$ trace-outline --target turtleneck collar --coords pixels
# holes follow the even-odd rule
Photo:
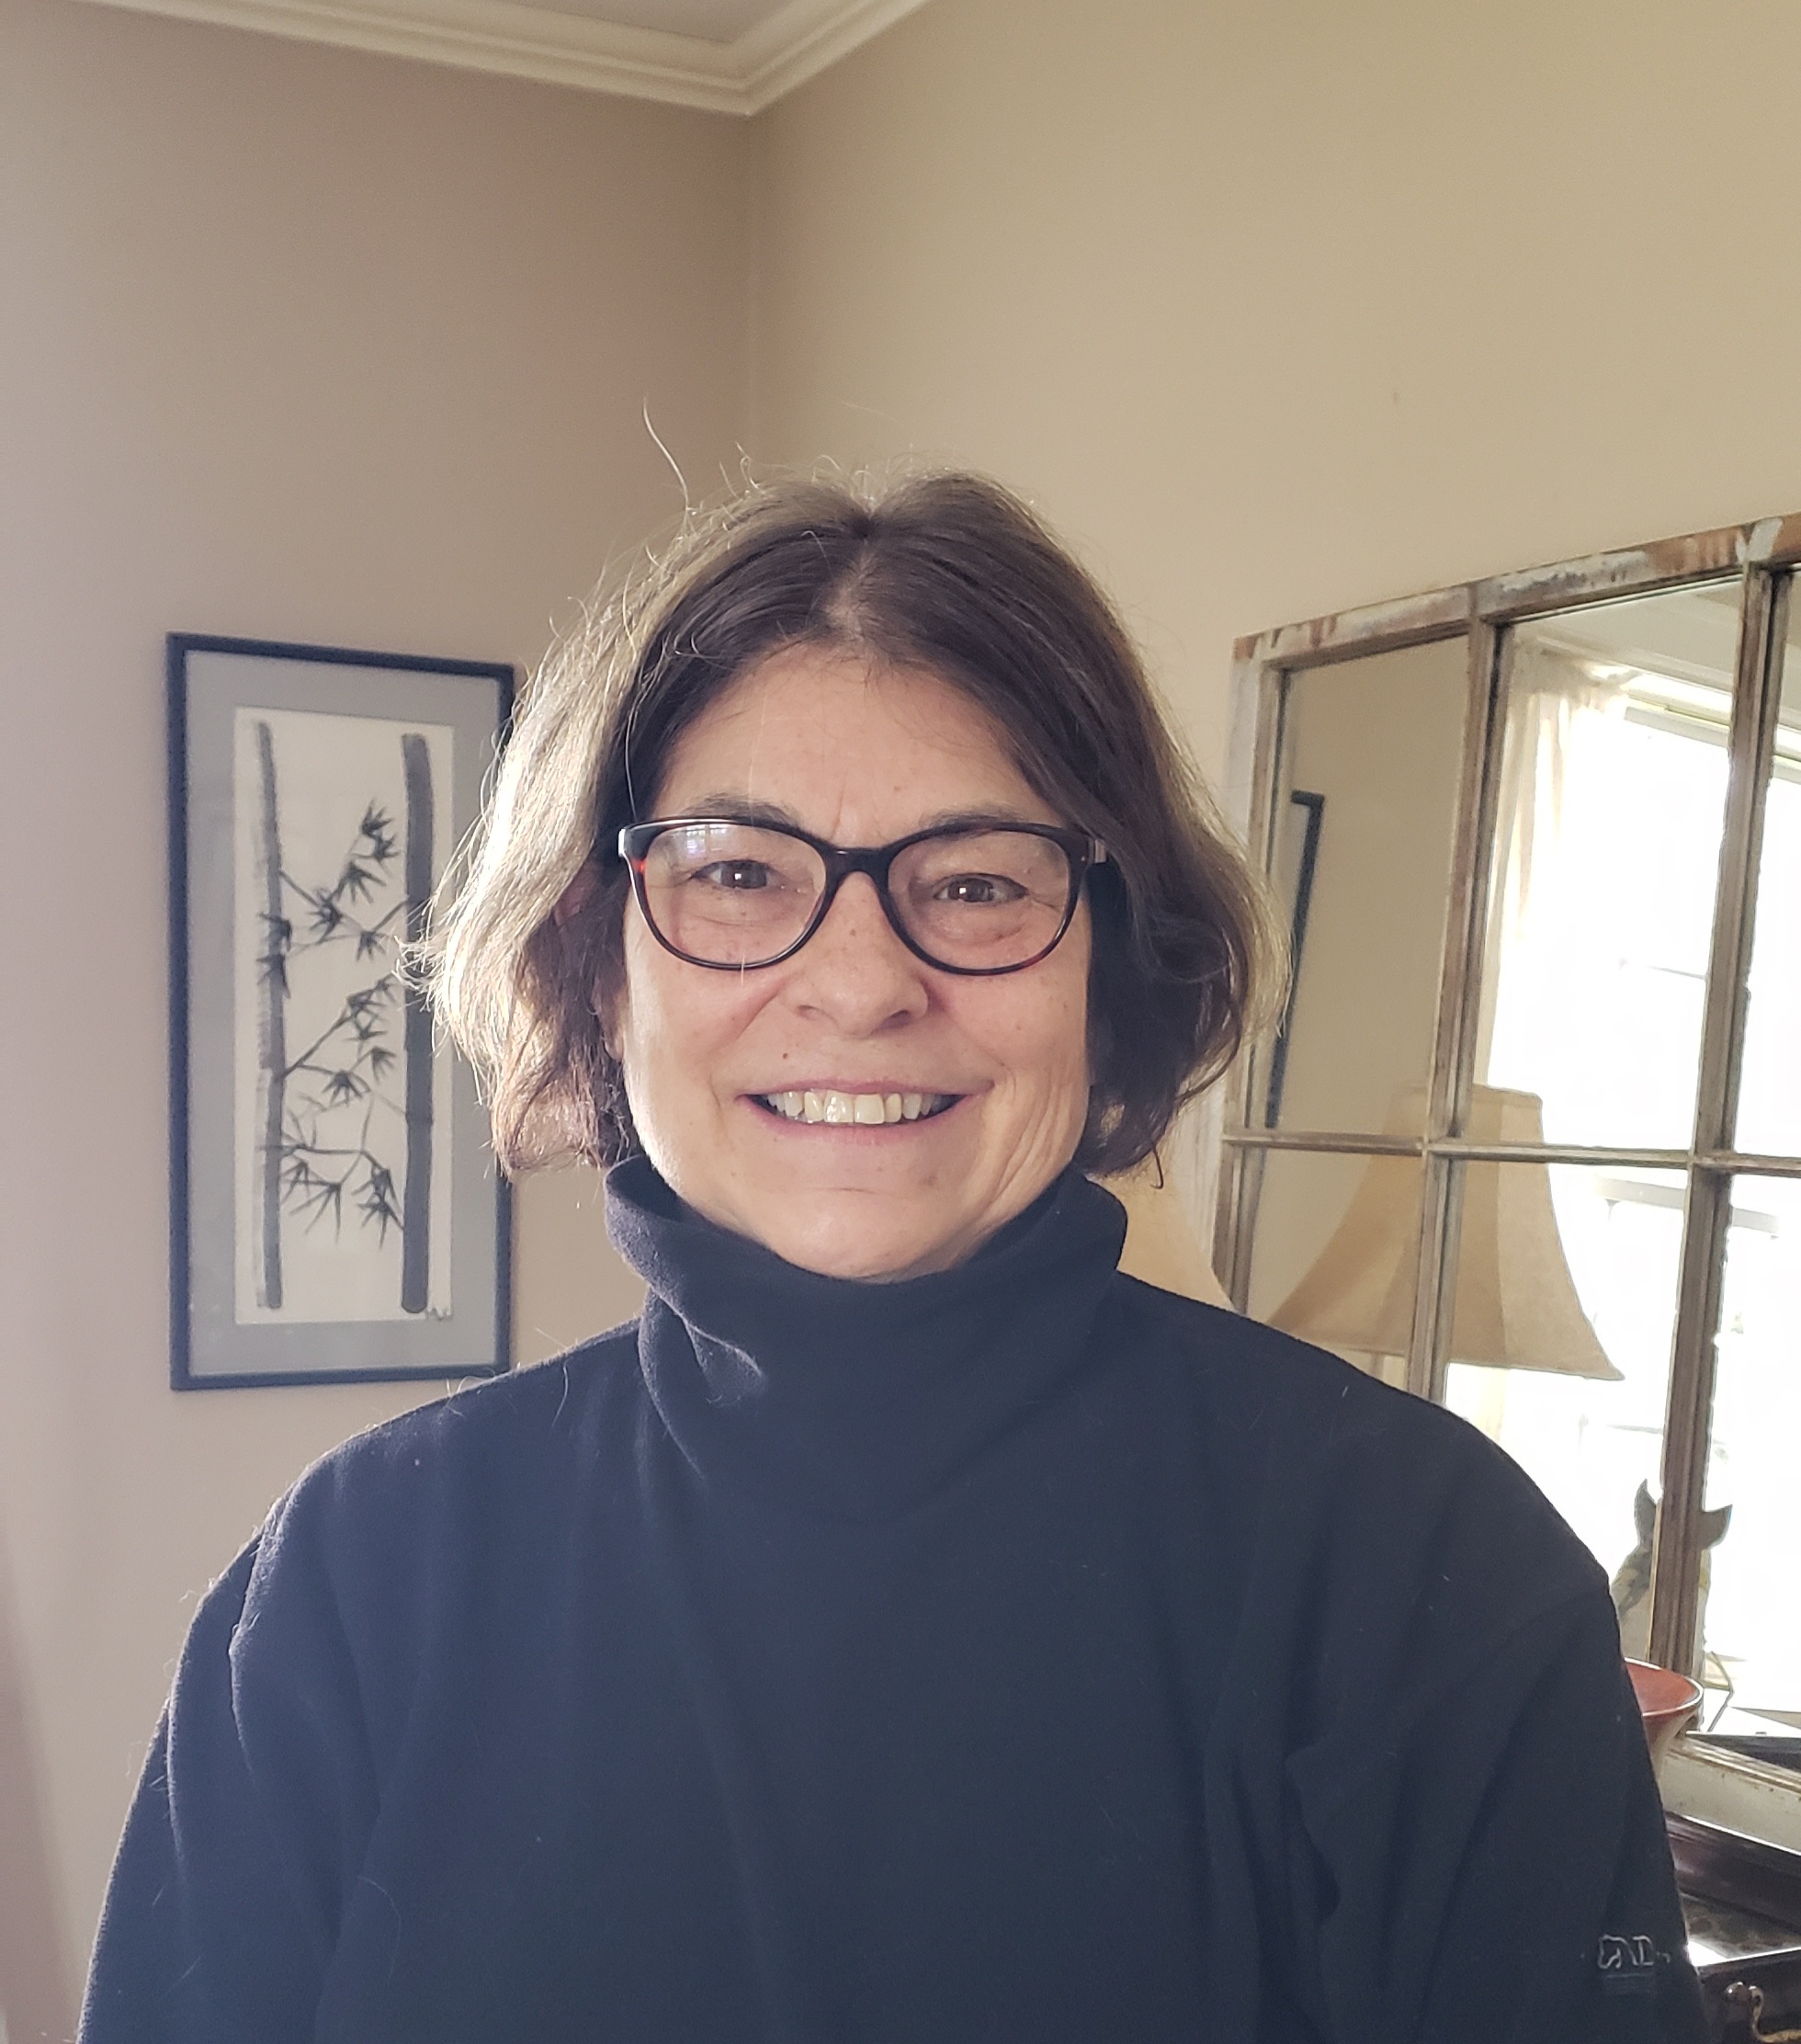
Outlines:
[[[970,1259],[945,1272],[891,1282],[850,1281],[806,1271],[686,1210],[643,1157],[613,1167],[606,1178],[608,1232],[651,1289],[638,1335],[640,1363],[651,1399],[675,1444],[708,1486],[745,1490],[799,1511],[855,1521],[892,1517],[932,1493],[1046,1402],[1076,1364],[1125,1241],[1125,1211],[1113,1197],[1072,1169]]]

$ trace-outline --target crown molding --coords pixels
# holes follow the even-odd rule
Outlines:
[[[923,4],[925,0],[790,0],[768,19],[729,43],[610,23],[516,0],[94,0],[96,4],[497,74],[743,117],[756,113]]]
[[[790,0],[774,15],[730,45],[747,97],[746,113],[760,111],[924,4],[924,0]]]

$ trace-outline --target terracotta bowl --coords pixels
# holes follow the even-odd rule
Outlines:
[[[1629,1659],[1625,1664],[1642,1714],[1654,1767],[1659,1766],[1679,1732],[1693,1720],[1703,1698],[1702,1686],[1687,1676],[1662,1667]]]

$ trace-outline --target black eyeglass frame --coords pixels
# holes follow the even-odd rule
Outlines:
[[[934,970],[967,977],[994,977],[1022,971],[1041,961],[1060,943],[1071,925],[1088,873],[1109,857],[1104,844],[1089,834],[1063,827],[1002,818],[924,828],[878,847],[840,847],[792,825],[745,817],[712,815],[661,819],[625,826],[618,834],[616,849],[629,871],[634,895],[651,936],[670,954],[701,969],[731,971],[757,971],[784,962],[799,951],[821,925],[844,880],[858,872],[870,878],[890,928],[912,954]],[[765,830],[803,843],[821,857],[826,880],[815,908],[799,935],[781,951],[755,961],[728,962],[696,958],[676,947],[661,930],[648,903],[644,870],[653,842],[667,830],[723,826]],[[1008,965],[982,967],[948,964],[927,952],[907,930],[888,886],[893,860],[913,846],[930,839],[972,836],[999,829],[1034,835],[1057,844],[1068,858],[1070,878],[1068,899],[1055,935],[1033,956]]]

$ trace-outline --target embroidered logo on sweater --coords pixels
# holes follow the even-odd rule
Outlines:
[[[1665,1959],[1651,1936],[1646,1935],[1625,1936],[1603,1934],[1599,1940],[1597,1962],[1603,1992],[1617,1995],[1651,1995],[1656,1993],[1659,1964]]]

